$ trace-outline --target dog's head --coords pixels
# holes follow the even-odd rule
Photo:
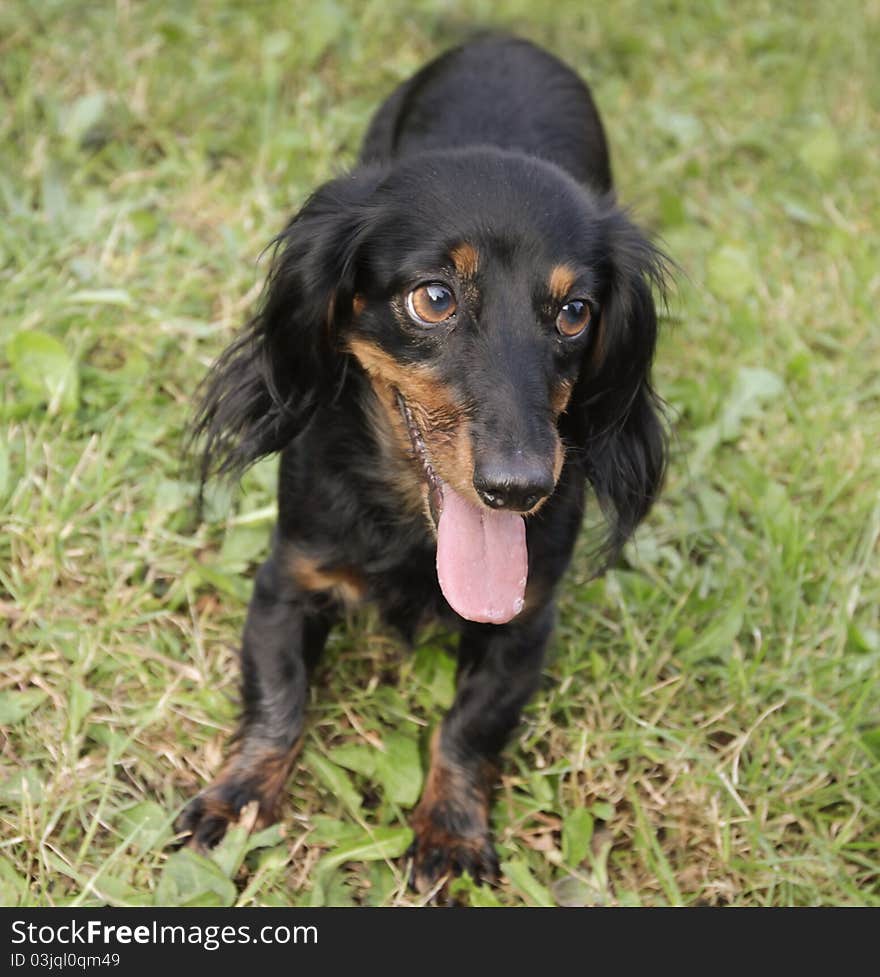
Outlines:
[[[375,419],[385,446],[405,459],[410,495],[438,531],[438,572],[447,599],[464,616],[476,620],[507,621],[520,610],[526,571],[524,518],[537,511],[553,493],[567,453],[574,452],[610,517],[609,545],[613,550],[629,536],[657,495],[664,467],[664,437],[649,376],[658,328],[651,285],[663,286],[664,258],[609,197],[596,196],[551,164],[495,149],[469,149],[412,157],[387,167],[364,167],[319,189],[282,234],[261,310],[241,339],[223,355],[210,380],[198,424],[207,437],[205,469],[237,470],[295,438],[318,405],[336,395],[352,359],[369,380]]]

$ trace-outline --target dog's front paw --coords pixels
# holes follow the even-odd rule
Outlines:
[[[189,802],[175,822],[175,829],[181,837],[181,844],[203,852],[219,843],[230,826],[242,820],[248,829],[267,827],[277,820],[278,801],[297,751],[298,747],[284,751],[259,748],[246,744],[231,757],[213,783]]]
[[[229,827],[239,821],[242,811],[253,798],[242,796],[236,797],[235,792],[230,792],[227,784],[215,784],[205,790],[190,801],[175,821],[175,831],[180,837],[180,844],[200,852],[204,852],[214,847],[221,841]]]
[[[416,836],[409,852],[412,862],[410,885],[416,891],[423,894],[433,890],[441,881],[446,882],[466,872],[477,882],[497,882],[500,872],[498,858],[488,832],[466,837],[457,835],[426,819],[423,823],[415,825]]]

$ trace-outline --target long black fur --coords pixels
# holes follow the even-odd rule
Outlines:
[[[303,727],[306,676],[342,606],[341,589],[307,582],[290,569],[304,554],[313,568],[356,579],[360,593],[407,637],[433,615],[461,633],[458,695],[439,732],[426,791],[415,817],[414,880],[425,887],[447,871],[491,877],[497,869],[486,814],[494,764],[537,682],[552,625],[554,588],[568,563],[581,522],[588,483],[607,515],[606,557],[612,558],[650,509],[662,485],[666,452],[665,432],[649,376],[658,332],[654,296],[666,288],[667,260],[616,203],[604,131],[588,90],[576,74],[551,55],[519,39],[485,38],[443,54],[394,92],[370,124],[357,168],[319,188],[277,238],[271,270],[257,313],[207,377],[193,431],[202,446],[202,476],[238,474],[259,458],[280,450],[279,512],[273,554],[260,571],[242,648],[244,712],[235,750],[215,782],[188,806],[180,824],[198,846],[214,843],[247,800],[258,800],[262,820],[270,820]],[[475,466],[505,466],[524,454],[547,466],[556,437],[565,446],[565,460],[549,499],[527,518],[529,589],[526,609],[506,625],[475,624],[459,617],[444,600],[435,573],[435,534],[429,516],[404,504],[402,481],[418,464],[404,452],[395,457],[373,381],[349,347],[353,336],[381,351],[403,372],[430,369],[440,385],[460,398]],[[421,279],[433,280],[456,244],[476,241],[480,257],[467,302],[455,331],[427,333],[401,322],[402,295]],[[575,340],[560,340],[546,293],[548,271],[559,264],[578,270],[578,287],[596,304],[591,332]],[[566,381],[573,391],[563,413],[549,420],[549,393]]]

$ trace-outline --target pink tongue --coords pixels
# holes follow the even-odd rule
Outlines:
[[[514,512],[491,510],[471,503],[448,486],[443,485],[443,505],[438,526],[437,571],[440,587],[450,606],[462,617],[475,622],[502,624],[514,618],[523,608],[528,568],[524,519]]]

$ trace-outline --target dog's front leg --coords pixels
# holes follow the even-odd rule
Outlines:
[[[422,798],[413,817],[414,830],[412,884],[421,893],[429,890],[444,876],[467,872],[476,880],[492,880],[498,877],[498,861],[491,838],[489,816],[491,792],[498,775],[498,758],[508,738],[519,721],[521,711],[537,687],[552,620],[552,609],[546,608],[526,621],[500,626],[470,624],[461,637],[456,699],[432,741],[431,764]]]
[[[291,579],[280,572],[274,555],[259,569],[245,624],[241,656],[243,712],[230,754],[213,783],[187,804],[177,822],[177,831],[188,834],[188,844],[197,849],[211,848],[222,838],[229,824],[237,820],[243,807],[254,801],[258,803],[257,826],[265,826],[276,820],[278,801],[301,744],[309,668],[317,661],[335,617],[330,610],[317,610],[311,597],[298,589]]]

